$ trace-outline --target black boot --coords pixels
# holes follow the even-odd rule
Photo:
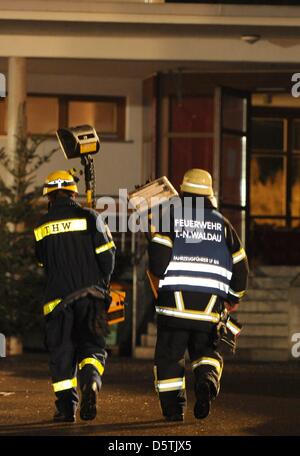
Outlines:
[[[82,390],[82,394],[80,410],[80,418],[83,420],[87,421],[95,419],[95,418],[97,414],[97,397],[98,389],[97,382],[93,381],[89,387],[87,384],[83,386]]]
[[[184,420],[184,415],[182,414],[173,414],[175,415],[171,415],[165,416],[166,421],[173,422],[183,422]]]
[[[76,420],[76,413],[78,405],[78,395],[76,389],[72,388],[72,389],[61,391],[56,394],[57,399],[55,402],[56,410],[53,417],[53,422],[69,422],[74,423]]]
[[[74,413],[68,413],[68,414],[60,412],[61,411],[56,410],[55,415],[54,413],[53,421],[59,423],[68,422],[72,423],[76,422],[76,417]]]
[[[211,397],[210,386],[208,382],[204,382],[197,385],[196,394],[197,399],[194,408],[194,415],[196,419],[202,419],[206,418],[209,414],[210,413],[211,401]]]

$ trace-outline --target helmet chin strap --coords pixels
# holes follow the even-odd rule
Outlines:
[[[213,196],[208,197],[210,201],[213,206],[213,207],[217,209],[218,207],[218,203],[216,198],[213,194]]]

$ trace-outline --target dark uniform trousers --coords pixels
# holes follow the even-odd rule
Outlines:
[[[98,300],[91,298],[84,298],[78,300],[71,304],[65,309],[61,308],[54,311],[47,315],[45,324],[46,328],[45,344],[50,353],[50,371],[52,378],[54,391],[57,398],[56,403],[57,409],[63,413],[75,413],[78,401],[77,384],[77,375],[78,377],[80,389],[85,385],[90,386],[95,380],[100,391],[102,383],[102,379],[107,354],[105,350],[105,339],[97,329],[95,322],[95,318],[99,304]]]
[[[163,415],[168,416],[176,414],[184,414],[186,403],[185,366],[185,352],[188,351],[194,375],[194,388],[196,397],[200,396],[199,391],[199,387],[201,383],[207,381],[210,386],[212,400],[218,395],[223,367],[223,361],[221,356],[213,347],[213,330],[210,332],[205,332],[193,330],[181,329],[174,327],[160,327],[158,324],[157,342],[156,344],[154,373],[155,381],[155,387],[158,394]]]

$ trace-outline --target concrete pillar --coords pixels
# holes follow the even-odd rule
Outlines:
[[[16,149],[18,138],[24,137],[26,134],[26,121],[25,106],[27,90],[27,81],[26,58],[20,57],[10,57],[8,64],[8,101],[7,124],[7,151],[12,160],[13,160]]]

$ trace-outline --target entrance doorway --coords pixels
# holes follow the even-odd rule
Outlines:
[[[244,84],[243,88],[234,88],[223,87],[224,75],[205,76],[196,74],[171,75],[167,74],[158,74],[144,83],[144,163],[147,164],[145,176],[152,179],[166,174],[178,190],[184,174],[189,169],[194,167],[207,169],[212,175],[220,209],[231,221],[246,247],[249,257],[253,264],[300,264],[300,250],[293,248],[299,243],[300,235],[300,110],[297,104],[292,103],[286,89],[271,102],[271,87],[268,95],[257,91],[257,74],[246,79],[235,79],[231,75],[231,83],[237,87],[241,80]],[[269,106],[259,102],[257,96],[267,98]],[[251,97],[256,99],[251,107]],[[263,82],[270,81],[269,76]],[[283,102],[288,104],[274,104]]]

